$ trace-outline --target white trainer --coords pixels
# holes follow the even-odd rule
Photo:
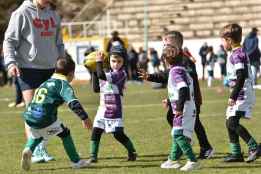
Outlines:
[[[181,168],[179,169],[182,171],[188,171],[195,170],[200,168],[200,166],[199,162],[186,161],[188,162]]]
[[[181,164],[177,161],[173,161],[169,159],[168,160],[162,163],[160,167],[164,169],[171,169],[172,168],[177,169],[181,167]]]
[[[22,153],[21,165],[22,169],[26,170],[24,171],[29,171],[31,166],[31,162],[32,150],[31,152],[30,148],[25,148]]]
[[[72,163],[72,168],[75,169],[85,168],[91,165],[90,164],[88,161],[84,160],[80,160],[76,163]]]

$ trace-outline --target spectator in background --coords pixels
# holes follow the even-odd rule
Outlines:
[[[154,72],[154,73],[158,73],[160,71],[159,68],[160,64],[160,60],[157,52],[154,48],[149,48],[149,54],[148,56],[153,68]]]
[[[128,70],[129,80],[138,80],[138,74],[137,76],[138,67],[137,69],[138,58],[138,54],[133,47],[132,45],[128,51]]]
[[[61,28],[60,24],[61,20],[54,8],[55,6],[54,1],[48,0],[25,0],[18,9],[13,12],[10,19],[8,27],[5,33],[4,46],[3,45],[5,64],[10,75],[17,77],[21,88],[25,104],[28,105],[32,100],[35,90],[45,81],[50,78],[54,71],[56,61],[58,57],[65,57],[64,45],[60,32]],[[44,140],[40,145],[38,145],[33,154],[32,162],[46,162],[54,159],[53,157],[49,156],[45,147],[47,141]],[[28,126],[25,125],[26,138],[30,138],[31,133]]]
[[[143,47],[139,47],[138,58],[138,68],[141,69],[145,70],[147,73],[147,66],[148,60],[146,51],[144,51]]]
[[[223,80],[226,75],[226,68],[227,54],[223,46],[224,45],[220,45],[219,49],[217,53],[217,62],[219,63],[221,71],[221,77]]]
[[[0,86],[3,86],[7,83],[8,79],[6,70],[4,64],[4,60],[2,52],[2,46],[1,48],[2,44],[1,43],[0,48]]]
[[[208,87],[211,87],[212,86],[212,82],[214,77],[214,67],[216,56],[214,53],[213,48],[214,47],[210,46],[209,45],[206,57],[206,62],[208,74],[208,84],[207,82]]]
[[[260,63],[260,58],[261,54],[259,48],[259,41],[257,36],[258,30],[257,28],[252,28],[251,32],[247,35],[243,43],[243,47],[245,51],[248,56],[250,61],[251,69],[255,84],[257,83],[257,73],[259,69]]]
[[[126,47],[123,40],[119,37],[119,35],[118,31],[113,31],[111,34],[111,38],[108,43],[106,50],[108,53],[109,53],[112,47],[112,46],[116,46],[120,45],[126,49]]]
[[[199,53],[199,54],[201,58],[202,70],[202,78],[204,81],[205,77],[205,70],[206,62],[206,58],[208,51],[208,46],[206,41],[201,47]]]
[[[8,104],[8,107],[18,107],[16,108],[24,107],[25,105],[25,104],[23,100],[22,91],[18,81],[18,78],[16,77],[12,77],[14,86],[15,86],[15,96],[16,94],[15,99],[16,97],[15,102],[12,102]]]

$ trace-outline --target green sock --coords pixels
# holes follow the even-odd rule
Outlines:
[[[91,157],[96,158],[97,158],[98,153],[99,149],[99,145],[100,141],[97,141],[91,140],[91,144],[90,149]]]
[[[182,155],[182,151],[174,138],[173,139],[171,148],[171,152],[169,158],[174,161],[179,160],[179,159]]]
[[[232,154],[237,155],[241,155],[241,148],[239,143],[230,143],[230,149]]]
[[[256,150],[258,145],[254,138],[252,136],[251,138],[248,142],[247,144],[250,151],[251,150]]]
[[[42,137],[37,139],[34,139],[30,137],[27,141],[25,147],[26,148],[30,148],[30,149],[33,153],[37,145],[39,145],[43,139]]]
[[[123,144],[126,149],[127,149],[129,154],[130,153],[136,152],[136,151],[133,144],[129,138],[127,142]]]
[[[184,154],[185,154],[190,161],[196,162],[197,160],[194,154],[191,146],[190,143],[189,143],[184,135],[176,135],[173,137],[177,140],[176,141],[183,153]]]
[[[73,141],[71,135],[69,135],[67,136],[62,138],[64,148],[68,156],[72,162],[77,162],[81,159],[80,158],[77,152]]]

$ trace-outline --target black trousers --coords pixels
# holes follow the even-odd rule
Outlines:
[[[209,142],[207,137],[205,129],[201,122],[199,117],[199,113],[197,113],[196,116],[195,125],[194,129],[199,142],[200,148],[201,151],[206,150],[212,148],[212,147]],[[174,117],[173,112],[171,107],[169,107],[169,109],[167,113],[167,120],[170,126],[172,127],[173,125],[173,119]]]

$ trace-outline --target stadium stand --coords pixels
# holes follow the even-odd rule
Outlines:
[[[217,1],[209,0],[154,0],[149,2],[148,10],[149,36],[149,40],[157,40],[158,36],[162,34],[164,28],[171,30],[173,29],[182,31],[186,38],[204,38],[217,37],[221,27],[228,23],[236,22],[243,26],[245,33],[249,31],[251,27],[261,27],[261,0],[215,0]],[[144,18],[144,0],[114,0],[114,2],[108,9],[110,12],[110,19],[117,22],[117,27],[120,32],[125,31],[128,27],[128,36],[130,40],[135,40],[140,39],[143,34]]]

